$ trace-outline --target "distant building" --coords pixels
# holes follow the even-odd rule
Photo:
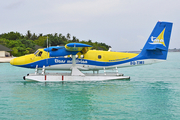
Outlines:
[[[0,44],[0,57],[10,57],[10,53],[8,52],[12,51],[12,50]]]

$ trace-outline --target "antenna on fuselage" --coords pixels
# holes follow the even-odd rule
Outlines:
[[[47,37],[47,49],[48,47],[48,35]]]
[[[48,64],[48,51],[47,53],[47,66]],[[47,49],[48,47],[48,35],[47,37]]]

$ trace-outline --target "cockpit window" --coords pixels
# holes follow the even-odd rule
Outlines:
[[[41,50],[38,54],[38,56],[41,56],[42,55],[42,51]]]
[[[35,55],[40,51],[38,50],[33,54]]]

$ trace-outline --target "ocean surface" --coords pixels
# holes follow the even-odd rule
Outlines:
[[[38,120],[43,120],[47,119],[52,120],[122,120],[180,120],[180,52],[175,53],[169,53],[167,61],[150,65],[138,66],[136,67],[120,68],[119,72],[131,77],[132,78],[128,81],[115,80],[111,81],[89,82],[54,82],[56,83],[27,82],[22,79],[27,73],[32,73],[36,70],[32,69],[21,68],[12,66],[8,63],[0,63],[0,120],[12,119],[15,120],[29,119]]]

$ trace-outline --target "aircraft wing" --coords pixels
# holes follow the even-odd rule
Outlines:
[[[91,46],[86,44],[78,43],[69,43],[64,46],[55,46],[49,47],[44,49],[44,51],[46,51],[50,53],[50,57],[56,57],[61,56],[72,55],[70,54],[75,55],[79,52],[82,52],[80,53],[84,54],[93,47]]]

